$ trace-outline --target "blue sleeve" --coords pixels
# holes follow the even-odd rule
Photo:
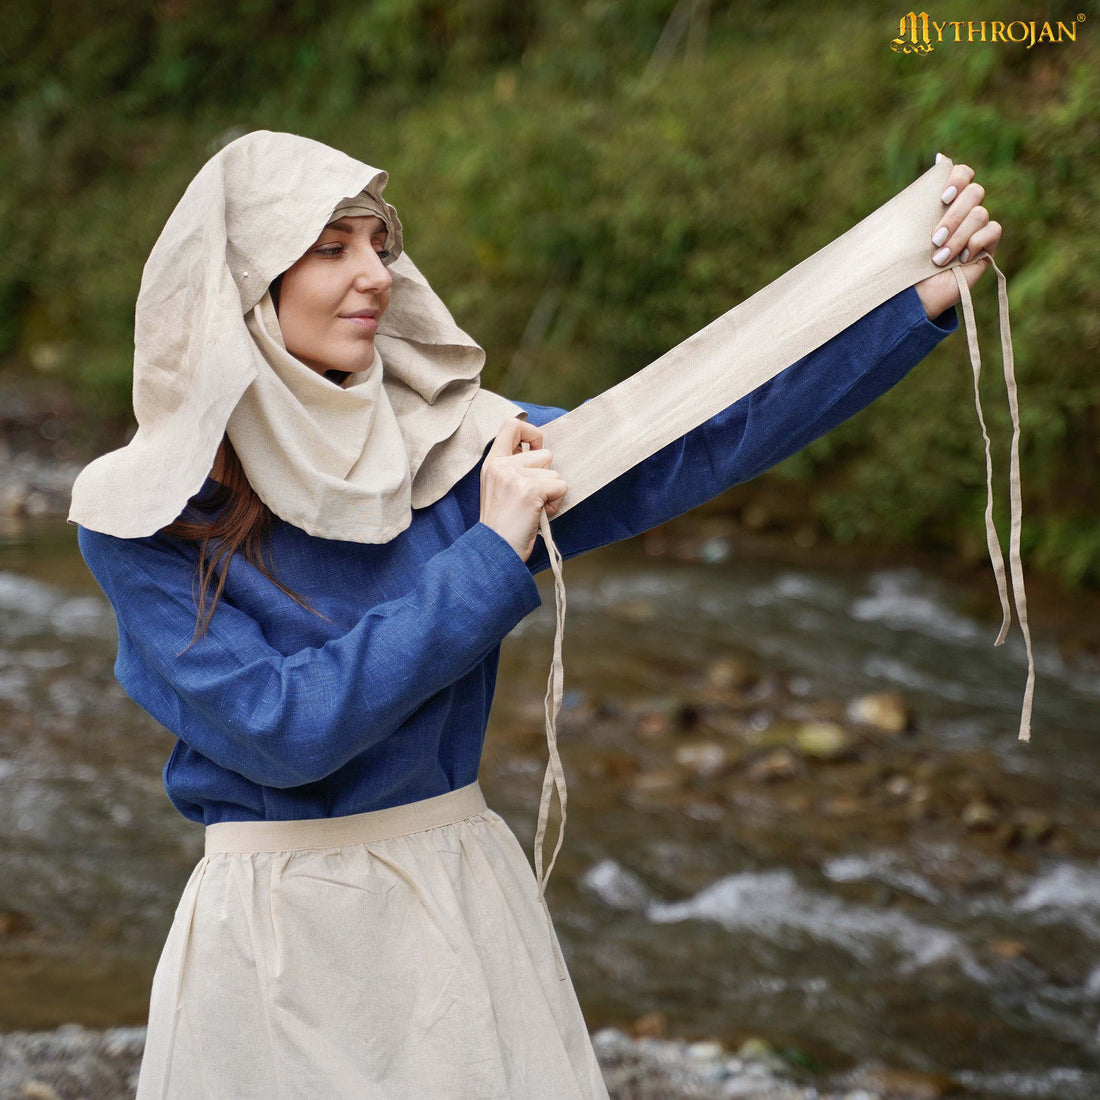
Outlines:
[[[285,655],[267,643],[261,624],[222,597],[205,635],[189,648],[195,624],[192,584],[194,560],[165,538],[129,540],[78,528],[80,551],[116,612],[119,640],[116,675],[132,698],[183,741],[215,763],[264,786],[291,787],[319,780],[398,729],[426,700],[473,669],[524,616],[541,604],[537,585],[512,545],[480,521],[426,562],[409,594],[374,606],[349,630],[320,646]]]
[[[772,467],[844,421],[887,391],[959,324],[955,306],[930,321],[913,285],[884,303],[738,401],[648,457],[551,522],[552,534],[563,559],[638,534],[680,515]],[[518,402],[529,410],[529,422],[539,426],[565,414],[567,410]],[[533,575],[549,567],[548,553],[540,534],[526,564]]]

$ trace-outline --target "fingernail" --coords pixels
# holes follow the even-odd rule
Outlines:
[[[950,253],[950,251],[946,246],[935,253],[932,258],[934,263],[941,266],[947,259]]]
[[[953,200],[957,193],[957,188],[955,185],[951,185],[945,190],[941,196],[941,201],[948,203]]]
[[[970,258],[970,253],[968,248],[964,248],[961,253],[960,258],[964,263]]]
[[[941,162],[944,158],[942,153],[938,152],[937,151],[935,163],[937,164]]]
[[[943,245],[947,238],[949,231],[947,227],[943,226],[933,235],[932,240],[933,244],[937,246]]]

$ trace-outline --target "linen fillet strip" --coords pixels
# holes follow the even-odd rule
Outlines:
[[[929,254],[932,229],[945,210],[940,197],[954,163],[946,157],[852,228],[637,373],[542,427],[543,445],[553,452],[555,469],[569,486],[555,518],[640,462],[743,397],[902,290],[943,270],[953,270],[958,284],[975,384],[975,402],[986,451],[987,505],[985,515],[987,542],[1004,618],[994,645],[1002,645],[1012,620],[1004,564],[993,517],[992,460],[978,392],[980,358],[972,300],[958,258],[944,268],[933,264]],[[563,841],[566,812],[566,783],[556,741],[556,721],[563,693],[562,641],[566,597],[559,554],[544,510],[539,526],[553,569],[557,617],[553,656],[546,697],[547,762],[540,801],[534,856],[540,901],[550,922],[544,891]],[[1010,476],[1010,561],[1013,592],[1026,648],[1028,672],[1018,738],[1029,741],[1034,679],[1034,663],[1027,617],[1020,548],[1021,510],[1018,410],[1005,275],[984,249],[967,262],[988,259],[997,273],[1002,357],[1013,427]],[[561,820],[552,856],[544,872],[543,855],[551,792],[557,790]]]

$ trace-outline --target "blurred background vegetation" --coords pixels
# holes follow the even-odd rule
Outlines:
[[[906,5],[656,0],[332,0],[322,6],[300,0],[68,0],[63,5],[6,3],[0,79],[0,392],[69,403],[65,428],[50,431],[56,456],[78,460],[122,443],[128,428],[133,308],[143,263],[171,209],[200,165],[225,142],[253,128],[289,130],[327,142],[391,173],[387,197],[400,211],[410,252],[460,322],[489,352],[484,383],[510,397],[572,407],[640,368],[840,234],[930,167],[938,150],[974,167],[1005,234],[996,258],[1008,277],[1021,404],[1025,562],[1071,586],[1100,586],[1100,525],[1097,521],[1100,315],[1096,219],[1100,196],[1100,67],[1092,41],[1100,31],[1095,8],[1030,0],[1018,18],[1069,21],[1080,11],[1076,45],[943,44],[927,55],[901,55],[888,49]],[[821,536],[840,541],[912,546],[976,560],[983,556],[984,460],[971,398],[972,376],[961,329],[877,404],[754,483],[751,491],[787,501]],[[995,277],[990,272],[975,289],[1003,533],[1010,429],[1000,370]],[[935,18],[1005,19],[1004,4],[968,0]]]

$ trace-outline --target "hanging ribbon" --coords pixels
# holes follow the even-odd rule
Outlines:
[[[972,300],[958,259],[945,268],[932,264],[928,245],[932,228],[943,215],[941,196],[953,163],[946,157],[857,225],[637,373],[542,427],[543,445],[553,452],[555,469],[568,486],[555,518],[646,458],[749,393],[902,290],[942,270],[953,270],[958,283],[974,378],[975,402],[985,447],[987,483],[986,533],[1004,618],[994,645],[1003,645],[1011,620],[1004,561],[993,520],[992,459],[978,392],[980,359]],[[539,525],[555,580],[556,630],[545,706],[548,761],[543,780],[534,853],[538,893],[555,946],[559,978],[566,978],[545,897],[545,888],[563,842],[566,813],[566,781],[557,745],[556,722],[563,695],[562,639],[566,609],[561,557],[551,535],[551,524],[543,510]],[[1018,739],[1029,741],[1035,667],[1027,618],[1020,548],[1021,512],[1018,410],[1005,275],[985,249],[967,262],[990,261],[998,276],[999,320],[1005,380],[1013,426],[1010,477],[1011,525],[1009,555],[1013,594],[1026,647],[1028,670]],[[561,820],[550,863],[543,871],[543,851],[552,792],[557,791]]]

